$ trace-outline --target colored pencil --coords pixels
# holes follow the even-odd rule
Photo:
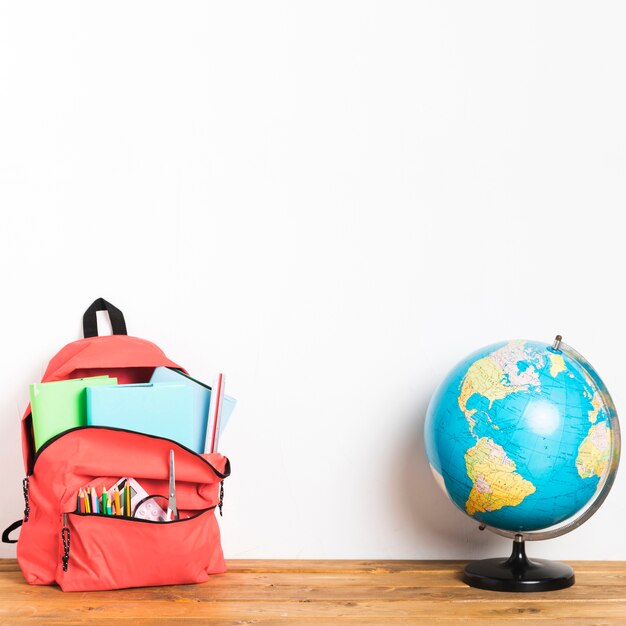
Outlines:
[[[125,489],[126,509],[126,515],[130,517],[131,515],[131,505],[130,490],[129,479],[127,478]]]
[[[119,490],[116,485],[114,488],[113,493],[114,502],[115,506],[115,514],[117,515],[121,515],[120,498]]]
[[[99,513],[99,510],[97,494],[95,488],[96,487],[90,487],[91,505],[92,513]]]
[[[105,485],[103,483],[102,488],[102,512],[103,514],[107,514],[107,494]]]

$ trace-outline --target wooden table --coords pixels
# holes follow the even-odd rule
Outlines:
[[[56,587],[33,587],[25,583],[15,560],[0,560],[0,625],[25,623],[55,625],[116,623],[137,626],[189,623],[223,626],[249,624],[269,625],[284,622],[294,624],[357,624],[361,626],[380,624],[444,624],[459,623],[498,626],[527,620],[534,625],[551,624],[557,619],[562,626],[626,624],[626,562],[570,562],[576,572],[576,586],[556,592],[516,594],[483,591],[467,587],[459,580],[463,562],[441,561],[344,561],[230,560],[228,574],[215,576],[206,584],[84,593],[63,593]]]

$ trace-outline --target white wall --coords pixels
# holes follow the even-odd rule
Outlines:
[[[439,493],[425,463],[421,430],[425,409],[435,385],[461,356],[494,340],[522,337],[550,341],[557,332],[593,362],[613,393],[618,410],[626,405],[623,321],[626,106],[624,8],[623,3],[541,2],[151,2],[0,4],[0,260],[2,264],[0,447],[4,493],[1,527],[22,515],[19,415],[27,400],[27,389],[60,346],[79,337],[82,312],[95,297],[104,296],[125,311],[130,334],[151,339],[201,379],[223,369],[239,405],[222,443],[235,468],[226,488],[224,543],[227,557],[364,558],[452,558],[505,554],[508,541],[483,533]],[[566,537],[529,548],[536,557],[625,559],[626,484],[623,471],[603,509],[584,527]],[[13,556],[15,548],[3,546],[0,556]]]

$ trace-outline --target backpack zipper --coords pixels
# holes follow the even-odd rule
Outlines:
[[[230,475],[230,462],[227,458],[225,469],[225,473],[221,473],[210,463],[199,454],[189,448],[178,442],[168,438],[161,437],[154,435],[117,427],[99,426],[79,426],[60,433],[47,441],[41,446],[34,456],[29,476],[34,473],[34,468],[37,461],[42,452],[46,449],[53,443],[62,437],[72,432],[89,428],[92,429],[99,429],[139,434],[146,437],[167,441],[176,445],[195,456],[208,465],[211,469],[219,478],[224,479]]]
[[[23,479],[23,492],[25,505],[24,510],[24,522],[27,522],[29,519],[30,510],[29,499],[29,478],[28,476]]]
[[[71,515],[75,516],[92,518],[96,517],[114,520],[123,520],[141,523],[156,524],[167,524],[187,522],[217,508],[217,504],[212,506],[202,509],[189,517],[184,518],[167,522],[151,520],[124,515],[109,515],[101,513],[85,513],[77,511],[71,511],[67,513],[64,513],[64,516]]]
[[[63,571],[66,572],[68,571],[68,567],[70,552],[70,532],[69,528],[67,524],[67,513],[63,513],[63,527],[61,531],[61,535],[63,546],[63,552],[62,561]]]

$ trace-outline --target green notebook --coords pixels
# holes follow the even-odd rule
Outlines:
[[[30,384],[30,393],[32,420],[36,451],[47,441],[68,429],[87,425],[86,412],[86,399],[85,388],[89,386],[116,385],[118,380],[107,375],[53,382]]]

